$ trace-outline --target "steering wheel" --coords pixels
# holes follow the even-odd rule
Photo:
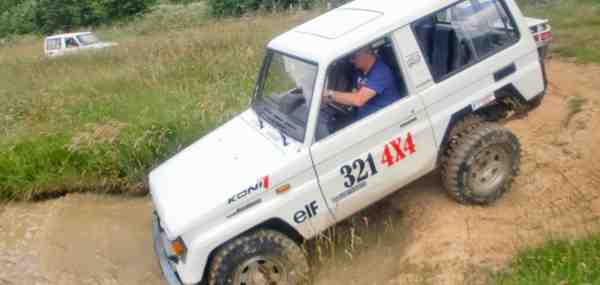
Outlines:
[[[344,105],[337,103],[333,102],[329,102],[328,101],[327,106],[335,111],[335,113],[344,116],[349,116],[353,114],[354,110],[355,107]]]

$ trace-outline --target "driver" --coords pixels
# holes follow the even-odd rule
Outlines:
[[[354,122],[366,117],[391,104],[400,98],[400,93],[392,70],[380,59],[376,56],[370,47],[363,47],[352,55],[351,62],[357,70],[353,76],[353,81],[355,85],[353,92],[343,92],[331,90],[326,91],[325,96],[327,101],[357,107],[357,111],[354,117]]]

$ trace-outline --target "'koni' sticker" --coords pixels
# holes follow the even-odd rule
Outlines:
[[[228,204],[231,204],[235,202],[243,199],[249,196],[250,196],[256,192],[268,191],[270,186],[270,183],[269,176],[265,176],[260,179],[259,179],[255,185],[251,186],[244,190],[234,195],[228,199]]]

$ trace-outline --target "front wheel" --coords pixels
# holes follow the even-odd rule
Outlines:
[[[251,234],[241,237],[229,242],[219,249],[211,265],[208,280],[209,285],[266,285],[305,284],[308,277],[308,263],[300,247],[286,236],[278,232],[267,230],[260,230]]]
[[[514,177],[518,175],[521,155],[521,149],[518,139],[510,131],[495,124],[485,123],[461,137],[455,146],[450,150],[445,170],[442,174],[445,187],[451,197],[461,203],[484,204],[490,204],[498,199],[511,188]]]

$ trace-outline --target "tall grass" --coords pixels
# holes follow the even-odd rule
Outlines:
[[[552,26],[555,37],[551,46],[551,50],[563,57],[575,58],[580,63],[590,62],[595,63],[600,63],[600,45],[600,1],[594,0],[519,0],[526,15],[533,17],[548,18]]]
[[[26,37],[0,47],[0,199],[30,198],[39,193],[88,189],[107,189],[139,185],[150,169],[182,148],[247,107],[266,44],[270,38],[310,16],[309,14],[281,13],[241,19],[214,22],[206,18],[203,4],[195,4],[184,9],[170,6],[156,10],[145,19],[115,27],[107,27],[100,30],[99,35],[120,42],[118,47],[103,52],[83,54],[48,60],[42,56],[42,38]]]
[[[42,57],[42,38],[34,36],[26,36],[0,44],[0,198],[28,198],[37,193],[139,185],[150,169],[183,147],[247,107],[265,45],[270,38],[311,17],[316,13],[280,13],[233,19],[214,20],[207,16],[205,4],[201,2],[185,6],[161,5],[143,18],[100,29],[98,34],[107,39],[119,42],[120,46],[109,51],[51,59]],[[600,62],[600,52],[592,47],[600,45],[599,3],[589,0],[526,1],[525,8],[527,14],[551,18],[556,37],[554,50],[564,56],[576,56],[578,60]]]

